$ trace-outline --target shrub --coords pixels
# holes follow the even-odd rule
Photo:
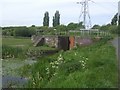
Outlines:
[[[116,32],[117,34],[117,26],[115,25],[110,25],[112,26],[108,26],[110,27],[108,28],[110,32],[115,34]]]
[[[35,34],[35,30],[30,29],[26,27],[20,27],[16,29],[15,28],[14,35],[15,36],[19,36],[26,37],[30,37]]]

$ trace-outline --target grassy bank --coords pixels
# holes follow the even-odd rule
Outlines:
[[[33,87],[40,88],[72,88],[70,87],[79,88],[110,88],[117,87],[117,70],[117,61],[115,53],[115,48],[109,43],[105,40],[104,39],[90,46],[86,47],[79,47],[69,51],[64,52],[62,51],[54,55],[47,57],[40,58],[38,62],[32,66],[29,65],[22,68],[22,75],[27,76],[30,80],[28,85],[26,86],[28,87],[35,88]]]
[[[117,87],[117,70],[117,63],[115,51],[115,48],[109,43],[107,38],[105,38],[89,46],[83,47],[78,47],[68,51],[64,52],[65,51],[60,51],[60,52],[53,55],[40,57],[37,63],[33,64],[29,64],[21,65],[20,69],[18,70],[17,75],[19,74],[21,76],[29,78],[29,82],[27,86],[26,84],[26,87],[33,88],[72,88],[110,88]],[[13,59],[15,63],[17,59],[15,58],[19,58],[17,64],[21,63],[21,64],[26,62],[22,61],[21,60],[20,58],[24,56],[26,52],[35,52],[41,50],[53,50],[53,48],[46,47],[33,47],[31,42],[30,38],[3,38],[2,44],[7,46],[2,52],[4,51],[6,55],[6,53],[10,52],[10,56],[12,54],[19,57],[9,59],[9,56],[6,62],[2,64],[8,64],[6,65],[9,66],[9,60],[12,62]],[[5,73],[12,73],[7,71],[10,71],[8,66],[7,70]],[[5,65],[4,66],[3,68],[6,68]],[[16,72],[12,71],[13,74],[13,72],[15,73]],[[25,52],[23,55],[24,50]]]

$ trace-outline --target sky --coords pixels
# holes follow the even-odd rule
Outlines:
[[[59,11],[60,15],[60,23],[66,25],[70,23],[71,22],[78,23],[79,21],[79,17],[81,13],[81,4],[77,4],[76,2],[80,2],[83,0],[0,0],[0,26],[32,26],[30,25],[42,26],[43,24],[43,20],[44,14],[47,10],[49,12],[50,22],[50,26],[52,26],[52,20],[54,15],[57,9]],[[103,25],[109,23],[113,17],[118,11],[118,1],[120,0],[91,0],[93,1],[89,1],[89,12],[91,19],[92,25],[96,24]],[[81,19],[82,21],[82,16]]]

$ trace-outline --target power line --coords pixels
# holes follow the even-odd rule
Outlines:
[[[91,28],[92,24],[91,26],[91,20],[90,16],[89,11],[88,1],[91,1],[89,0],[84,0],[81,2],[77,2],[77,4],[81,4],[82,5],[81,9],[81,13],[79,17],[79,22],[80,24],[80,19],[82,16],[83,14],[83,24],[85,28],[86,29],[87,29]],[[88,21],[87,19],[88,16]]]

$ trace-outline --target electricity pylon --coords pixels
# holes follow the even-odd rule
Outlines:
[[[88,1],[91,1],[89,0],[84,0],[81,2],[77,2],[77,4],[81,4],[82,5],[81,10],[81,12],[79,13],[81,13],[79,17],[79,23],[81,20],[82,15],[83,17],[83,24],[85,28],[86,29],[90,29],[92,25],[91,24],[91,20],[90,16],[89,11]]]

